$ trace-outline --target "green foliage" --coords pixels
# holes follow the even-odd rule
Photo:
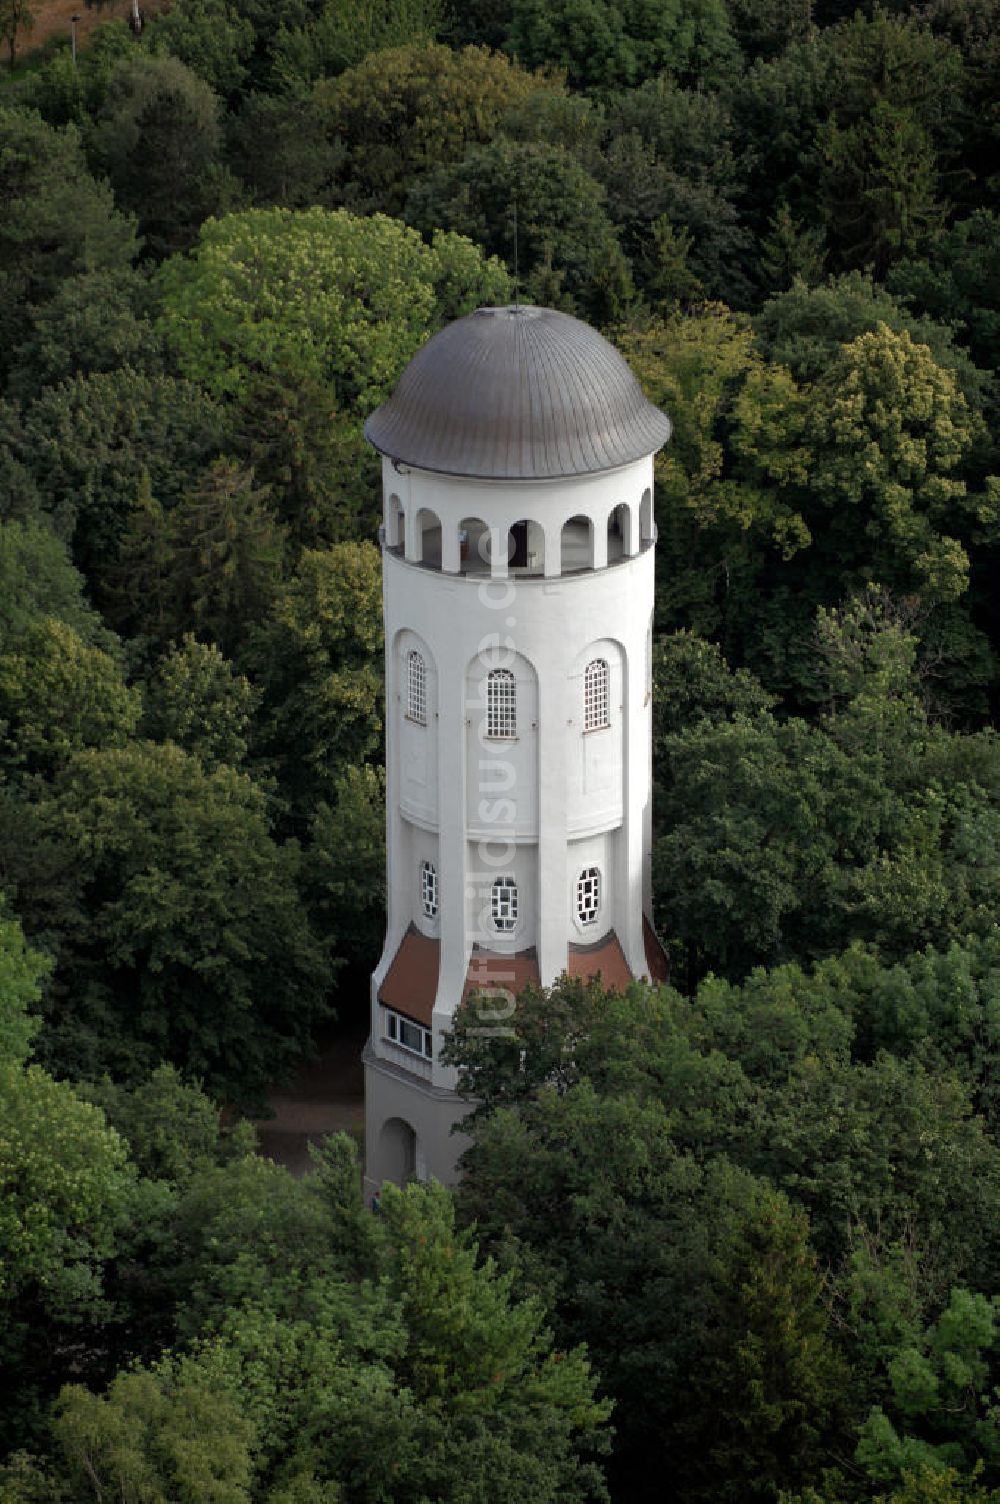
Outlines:
[[[337,410],[328,384],[311,375],[284,371],[276,375],[252,376],[234,422],[234,450],[252,466],[261,485],[270,488],[269,502],[285,529],[292,552],[373,536],[381,511],[379,458],[364,439],[358,423]]]
[[[114,187],[117,201],[137,215],[148,253],[158,258],[189,248],[196,239],[198,228],[207,217],[237,206],[238,193],[220,165],[221,139],[217,98],[208,85],[176,57],[143,55],[123,64],[109,80],[104,102],[91,136],[91,153]]]
[[[376,964],[384,935],[386,888],[385,847],[385,777],[381,769],[348,766],[336,784],[336,806],[320,805],[311,825],[305,877],[316,931],[328,938],[331,952],[351,967],[370,972]]]
[[[88,272],[121,270],[129,265],[138,252],[134,220],[116,210],[109,188],[90,177],[76,129],[55,130],[32,111],[18,111],[6,105],[0,107],[0,199],[4,204],[0,235],[0,373],[4,374],[11,350],[21,342],[30,326],[30,306],[45,303],[68,277]]]
[[[840,347],[883,324],[899,336],[907,332],[915,343],[928,346],[938,364],[955,372],[968,401],[982,401],[982,375],[972,370],[962,351],[955,346],[953,332],[944,324],[908,312],[897,299],[866,275],[855,272],[831,278],[813,287],[804,280],[795,281],[789,290],[767,300],[755,318],[754,326],[767,359],[788,367],[797,380],[815,381],[825,376]]]
[[[300,908],[297,848],[276,845],[269,832],[264,795],[246,776],[226,767],[207,772],[198,759],[173,746],[133,743],[121,749],[83,751],[71,759],[32,808],[8,805],[3,838],[3,863],[18,887],[18,910],[29,934],[44,933],[56,955],[55,987],[39,1054],[68,1074],[93,1078],[107,1070],[118,1080],[135,1080],[162,1060],[172,1061],[220,1096],[250,1102],[308,1048],[311,1028],[324,1015],[328,973]]]
[[[219,1107],[199,1087],[185,1082],[175,1067],[165,1064],[158,1066],[146,1080],[131,1088],[113,1084],[109,1078],[79,1088],[80,1094],[101,1108],[107,1121],[127,1143],[131,1160],[141,1176],[185,1186],[197,1175],[214,1166],[245,1158],[253,1151],[253,1132],[245,1123],[227,1131],[221,1124]]]
[[[262,618],[276,596],[283,574],[284,534],[267,507],[268,495],[254,485],[254,472],[227,458],[216,460],[163,520],[163,541],[152,531],[151,547],[165,558],[165,573],[158,593],[159,603],[168,603],[165,621],[160,610],[158,627],[167,636],[177,636],[187,624],[213,639],[230,654],[242,638],[247,623]],[[141,596],[131,601],[132,615],[145,625]],[[128,539],[122,566],[127,569],[135,534]],[[147,568],[154,564],[155,559],[140,558]]]
[[[260,693],[232,666],[215,643],[201,643],[189,632],[160,658],[146,687],[142,731],[153,741],[171,741],[199,758],[208,771],[224,763],[235,767],[244,761],[248,750],[253,717],[259,703]]]
[[[211,1500],[215,1504],[249,1504],[254,1430],[242,1417],[234,1399],[208,1382],[193,1362],[182,1360],[163,1362],[155,1376],[145,1372],[123,1373],[115,1379],[106,1397],[96,1396],[79,1386],[68,1386],[61,1395],[53,1426],[54,1438],[64,1460],[66,1483],[77,1499],[101,1500],[111,1487],[124,1500],[155,1504],[167,1504],[171,1500]]]
[[[124,1144],[96,1108],[77,1097],[68,1083],[55,1081],[37,1066],[24,1068],[12,1063],[0,1067],[0,1307],[0,1349],[5,1367],[18,1374],[17,1389],[9,1391],[0,1433],[0,1443],[6,1447],[25,1441],[40,1389],[53,1382],[50,1343],[57,1335],[66,1343],[74,1326],[108,1318],[102,1282],[103,1266],[114,1250],[133,1178]],[[38,1332],[48,1330],[50,1342],[38,1344]]]
[[[66,279],[33,313],[30,330],[13,353],[8,384],[11,394],[22,401],[31,401],[45,389],[77,376],[128,367],[145,375],[159,374],[162,364],[159,344],[142,308],[146,300],[146,280],[133,269],[88,271]]]
[[[298,569],[275,604],[271,618],[254,637],[246,657],[266,690],[262,716],[262,747],[275,762],[284,788],[299,809],[312,808],[321,800],[335,806],[340,782],[347,768],[359,765],[377,746],[381,730],[383,689],[374,657],[382,643],[381,560],[371,543],[344,543],[329,549],[304,551]]]
[[[43,617],[52,617],[71,627],[84,642],[91,644],[103,643],[107,638],[99,618],[84,598],[84,581],[69,561],[66,548],[45,525],[12,522],[0,523],[0,648],[9,650],[19,643],[30,626]]]
[[[514,0],[507,47],[527,66],[538,67],[547,64],[566,69],[571,84],[610,92],[640,82],[662,72],[687,82],[697,78],[711,86],[720,84],[737,65],[738,51],[732,37],[725,5],[714,0],[673,0],[659,5],[639,0],[613,5],[603,0],[561,0],[543,5],[540,0]]]
[[[682,942],[689,978],[707,967],[736,978],[758,963],[832,952],[858,937],[873,940],[897,957],[926,944],[983,932],[992,923],[989,893],[996,865],[991,847],[997,785],[996,749],[992,738],[954,736],[929,726],[914,671],[914,640],[876,592],[840,612],[821,615],[813,658],[824,666],[816,696],[832,707],[819,726],[792,717],[781,722],[754,706],[755,686],[720,677],[718,661],[700,691],[706,708],[698,717],[681,703],[680,723],[656,716],[658,838],[654,853],[654,880],[664,932]],[[659,670],[676,673],[677,651]]]
[[[84,642],[70,626],[48,616],[27,629],[13,651],[0,654],[0,767],[8,773],[53,772],[81,748],[123,746],[136,729],[141,707],[139,693],[124,684],[119,666],[107,652]]]
[[[668,75],[661,75],[636,89],[627,91],[610,100],[607,108],[608,140],[591,168],[606,189],[612,219],[623,227],[623,244],[644,287],[648,279],[650,254],[655,251],[655,225],[664,217],[682,238],[692,276],[709,298],[723,298],[742,306],[750,291],[743,269],[749,247],[738,206],[746,170],[745,151],[736,138],[730,113],[719,94],[681,88]],[[700,288],[691,284],[676,295],[694,299]]]
[[[230,216],[206,225],[192,258],[168,262],[160,276],[163,311],[158,324],[185,375],[217,394],[246,395],[252,374],[307,376],[330,385],[337,408],[359,416],[381,401],[431,327],[485,302],[501,301],[508,286],[502,269],[455,235],[438,235],[428,247],[410,230],[380,215],[360,220],[343,211],[271,209]]]
[[[28,947],[19,922],[0,916],[0,1066],[18,1066],[26,1061],[38,1024],[29,1011],[41,996],[41,985],[51,969],[51,963],[43,954]]]
[[[22,418],[0,430],[0,513],[17,517],[45,515],[59,536],[72,545],[73,557],[91,582],[103,586],[113,577],[120,539],[144,477],[149,478],[155,497],[171,507],[190,486],[201,468],[223,448],[226,418],[219,406],[191,383],[166,376],[142,376],[126,368],[82,378],[48,389],[27,408]]]
[[[378,1223],[361,1207],[355,1151],[343,1138],[325,1145],[316,1179],[300,1184],[268,1162],[248,1158],[220,1170],[197,1172],[183,1189],[172,1219],[179,1241],[171,1252],[179,1297],[192,1282],[196,1306],[182,1311],[186,1323],[208,1322],[186,1351],[118,1375],[102,1398],[75,1386],[64,1389],[55,1413],[48,1497],[98,1498],[109,1486],[129,1498],[294,1501],[390,1497],[412,1504],[430,1498],[486,1497],[509,1504],[524,1497],[577,1504],[607,1498],[592,1455],[604,1448],[608,1403],[594,1398],[595,1381],[581,1352],[555,1349],[538,1301],[517,1296],[513,1279],[479,1257],[475,1242],[455,1228],[452,1201],[439,1185],[387,1191]],[[6,1478],[37,1488],[41,1471],[24,1458]]]
[[[372,52],[404,46],[414,42],[425,44],[435,39],[441,26],[443,7],[441,0],[325,0],[317,14],[303,25],[281,30],[276,41],[273,65],[276,84],[286,90],[295,91],[316,80],[335,75],[360,63]]]
[[[153,16],[147,34],[150,53],[176,57],[223,98],[235,94],[245,82],[255,39],[253,21],[227,0],[180,0],[166,11]]]
[[[326,132],[342,140],[347,153],[339,175],[338,191],[345,206],[359,213],[377,211],[400,215],[410,186],[422,172],[460,159],[469,144],[490,142],[503,114],[541,89],[552,92],[553,80],[528,73],[505,58],[475,47],[456,52],[442,45],[412,43],[395,49],[373,52],[335,79],[318,84],[314,97]]]
[[[522,290],[528,301],[573,308],[593,319],[606,322],[625,311],[631,296],[630,277],[598,184],[564,148],[499,140],[487,146],[470,146],[460,162],[432,170],[413,186],[407,201],[407,218],[428,234],[437,224],[471,238],[491,255],[503,258],[512,270],[514,263],[514,222],[512,204],[517,203],[518,247]]]
[[[928,258],[900,262],[890,273],[886,283],[892,293],[909,307],[944,324],[963,326],[963,336],[977,365],[993,369],[1000,365],[1000,287],[997,280],[997,248],[1000,220],[995,213],[979,209],[968,218],[956,222],[934,247],[933,262]]]
[[[276,96],[254,92],[243,101],[238,113],[227,118],[227,161],[250,193],[255,206],[275,205],[285,208],[302,208],[330,202],[335,193],[332,185],[341,169],[346,153],[341,143],[327,136],[324,117],[315,94]]]

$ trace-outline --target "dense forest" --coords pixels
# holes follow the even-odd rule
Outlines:
[[[0,1492],[2,1504],[584,1504],[744,1504],[998,1504],[1000,1493],[1000,693],[1000,399],[999,0],[486,0],[175,0],[140,31],[108,20],[83,47],[29,51],[31,0],[1,0],[11,66],[0,93]],[[520,297],[577,313],[615,341],[675,430],[657,465],[657,633],[654,650],[655,894],[672,984],[613,996],[572,981],[519,1000],[515,1041],[483,1043],[459,1020],[448,1047],[475,1106],[461,1189],[413,1184],[364,1209],[352,1140],[329,1138],[302,1181],[256,1153],[251,1116],[335,1018],[359,1017],[381,941],[384,893],[379,469],[360,426],[428,335],[471,308],[512,296],[516,261]]]

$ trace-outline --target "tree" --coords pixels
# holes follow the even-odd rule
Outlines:
[[[255,486],[253,471],[223,457],[213,463],[167,517],[167,589],[174,613],[167,623],[171,637],[188,626],[214,639],[225,652],[232,652],[245,633],[248,624],[264,618],[278,591],[283,574],[284,532],[267,507],[268,494]]]
[[[238,196],[220,164],[221,135],[218,117],[219,101],[208,85],[176,57],[144,55],[122,64],[109,81],[105,101],[92,132],[92,154],[113,185],[118,202],[137,215],[148,253],[158,258],[189,248],[196,239],[199,226],[209,216],[234,207]]]
[[[0,7],[0,39],[8,45],[10,70],[14,72],[18,32],[29,32],[33,29],[35,17],[30,0],[2,0]]]
[[[50,617],[65,623],[74,630],[81,640],[91,645],[109,646],[112,640],[85,596],[83,578],[70,562],[66,546],[42,523],[25,524],[13,521],[0,524],[0,649],[11,651],[40,617]]]
[[[553,79],[529,73],[502,56],[479,48],[464,48],[460,53],[434,43],[412,43],[372,53],[334,79],[318,83],[313,99],[327,134],[343,142],[347,154],[339,175],[339,191],[346,206],[358,214],[375,210],[400,216],[410,187],[425,171],[461,159],[468,145],[490,143],[505,112],[540,90],[553,93]]]
[[[31,326],[12,355],[8,387],[13,396],[28,403],[45,389],[80,375],[113,371],[124,366],[144,375],[158,375],[163,367],[159,343],[143,310],[148,296],[143,275],[131,268],[80,273],[63,281],[45,303],[32,309]]]
[[[383,770],[348,766],[336,786],[336,806],[320,805],[312,823],[306,865],[306,883],[317,932],[327,937],[332,954],[346,963],[352,974],[370,972],[378,959],[385,928],[386,871],[385,864],[385,787]]]
[[[51,969],[51,962],[43,954],[28,947],[18,920],[0,916],[0,1067],[22,1065],[28,1058],[32,1039],[38,1027],[37,1018],[33,1018],[29,1011],[41,998],[41,985]]]
[[[720,94],[681,88],[668,75],[660,75],[638,88],[618,94],[607,105],[608,137],[591,170],[604,186],[612,219],[622,227],[622,243],[643,283],[652,232],[661,216],[690,241],[686,249],[692,273],[708,298],[720,298],[743,307],[751,293],[743,270],[751,243],[743,227],[740,207],[746,171],[745,148],[736,139],[730,114]],[[686,296],[694,298],[697,290],[691,287]]]
[[[364,439],[360,425],[350,414],[338,411],[328,384],[313,375],[285,370],[250,378],[248,389],[234,418],[233,451],[253,467],[259,484],[269,489],[269,502],[286,532],[293,559],[304,549],[323,548],[343,541],[359,541],[374,535],[381,512],[381,478],[379,457]]]
[[[890,271],[887,282],[890,291],[916,313],[946,324],[963,326],[963,338],[978,366],[995,369],[1000,362],[1000,289],[997,278],[997,245],[1000,238],[1000,215],[981,208],[965,219],[955,222],[934,247],[933,263],[926,257],[902,261]]]
[[[974,421],[954,375],[936,364],[929,349],[881,324],[844,348],[817,393],[821,401],[811,420],[809,437],[815,455],[810,481],[827,506],[862,505],[867,513],[873,575],[893,587],[916,588],[930,600],[954,598],[966,588],[968,559],[952,528],[964,531],[959,515],[966,505],[966,484],[955,475],[973,439]]]
[[[107,1070],[120,1081],[135,1081],[164,1059],[203,1081],[218,1096],[257,1104],[266,1086],[309,1049],[311,1029],[326,1012],[327,969],[303,914],[297,886],[298,849],[277,845],[269,833],[266,796],[244,775],[226,767],[207,772],[199,760],[175,746],[136,743],[120,748],[81,751],[62,770],[32,808],[7,805],[0,845],[5,873],[17,884],[18,910],[29,934],[44,934],[56,957],[56,972],[39,1053],[63,1073],[92,1078]]]
[[[303,97],[298,94],[277,96],[255,92],[244,99],[237,113],[226,116],[227,162],[249,191],[254,204],[259,207],[270,205],[296,209],[334,203],[338,196],[334,186],[346,155],[343,144],[328,137],[323,114],[315,93]]]
[[[630,277],[599,185],[564,148],[499,140],[487,146],[471,146],[460,162],[432,170],[413,186],[407,201],[406,218],[428,234],[436,224],[470,237],[490,256],[502,257],[511,269],[515,263],[513,203],[517,203],[518,259],[524,292],[529,300],[544,303],[554,301],[544,283],[554,270],[566,283],[560,304],[577,308],[592,319],[607,322],[622,313],[632,295]]]
[[[783,292],[799,282],[807,286],[813,285],[820,280],[826,259],[825,237],[821,231],[810,228],[794,219],[787,203],[780,203],[769,222],[767,235],[761,243],[760,269],[766,286],[773,293]]]
[[[365,219],[315,208],[296,213],[278,209],[232,215],[205,225],[193,257],[173,260],[162,268],[159,281],[163,311],[158,324],[183,373],[215,394],[243,396],[260,376],[308,378],[328,386],[337,409],[357,419],[384,398],[430,328],[486,302],[502,301],[509,284],[502,269],[455,235],[437,235],[429,247],[411,230],[380,215]]]
[[[610,92],[639,83],[664,71],[683,81],[719,85],[738,64],[738,51],[731,34],[725,6],[712,0],[672,0],[666,4],[652,6],[633,0],[617,7],[600,0],[561,0],[556,4],[541,4],[539,0],[514,0],[507,46],[529,68],[549,64],[566,70],[571,85]]]
[[[872,267],[877,278],[883,278],[889,265],[906,256],[914,256],[943,230],[947,207],[938,197],[937,158],[928,133],[911,113],[879,99],[866,119],[842,129],[834,119],[820,138],[825,160],[824,188],[829,204],[825,214],[827,235],[839,252],[842,265]]]
[[[362,62],[365,57],[381,49],[391,49],[416,42],[421,45],[435,41],[445,13],[439,0],[356,0],[325,0],[317,15],[307,12],[298,25],[283,28],[276,39],[273,62],[274,79],[282,92],[294,92],[315,81],[335,75]]]
[[[884,324],[896,334],[908,333],[914,342],[928,346],[938,364],[954,372],[968,401],[980,407],[986,397],[981,374],[972,367],[948,325],[908,311],[899,300],[863,273],[851,272],[811,285],[804,279],[796,279],[789,289],[767,299],[753,320],[763,355],[773,362],[786,366],[797,380],[815,381],[826,375],[840,347]]]
[[[381,731],[382,683],[374,659],[382,640],[380,557],[372,544],[340,544],[328,550],[304,552],[296,574],[276,601],[271,619],[255,634],[247,650],[247,663],[263,684],[265,696],[261,717],[263,750],[274,759],[284,790],[297,810],[314,810],[319,801],[336,804],[339,781],[348,767],[356,767],[376,748]]]
[[[6,106],[0,109],[0,196],[5,206],[0,233],[0,372],[5,375],[10,353],[21,341],[30,327],[32,306],[44,304],[67,278],[83,272],[116,271],[128,267],[139,251],[134,219],[117,210],[108,185],[96,181],[88,171],[78,132],[71,126],[56,131],[34,111],[22,111]]]
[[[609,1403],[595,1398],[596,1383],[582,1352],[555,1348],[539,1301],[521,1296],[455,1225],[452,1200],[440,1186],[387,1189],[378,1223],[362,1207],[354,1146],[342,1138],[324,1145],[317,1175],[302,1183],[266,1161],[246,1158],[225,1169],[197,1173],[183,1194],[175,1224],[198,1245],[177,1248],[180,1301],[190,1284],[206,1318],[185,1347],[120,1373],[100,1398],[74,1385],[64,1390],[55,1410],[48,1497],[98,1498],[109,1488],[154,1500],[183,1497],[287,1504],[321,1499],[393,1497],[405,1504],[469,1493],[507,1504],[526,1496],[546,1504],[598,1504],[607,1497],[595,1458],[605,1447]],[[14,1481],[38,1480],[41,1471],[24,1458]],[[219,1301],[204,1307],[215,1276]]]
[[[225,657],[216,644],[200,642],[188,632],[159,659],[146,686],[142,731],[152,740],[171,741],[199,758],[208,771],[221,764],[238,765],[246,759],[253,720],[260,698],[259,692]]]
[[[219,1165],[228,1165],[252,1155],[256,1139],[251,1125],[243,1122],[224,1128],[219,1106],[197,1086],[185,1081],[174,1066],[163,1064],[154,1069],[148,1078],[130,1089],[113,1083],[109,1078],[78,1088],[80,1095],[99,1106],[110,1124],[128,1144],[130,1159],[142,1176],[185,1187],[197,1177]],[[170,1205],[170,1216],[177,1210],[177,1202]]]
[[[145,39],[152,54],[176,57],[223,99],[230,99],[239,93],[247,78],[248,64],[254,49],[255,33],[252,20],[226,0],[185,0],[184,4],[152,15]]]
[[[126,686],[119,665],[105,650],[85,643],[70,626],[52,618],[44,618],[28,628],[13,651],[0,654],[0,766],[10,776],[53,772],[82,747],[123,746],[135,732],[141,708],[139,692]]]
[[[20,516],[30,501],[30,512],[44,516],[61,539],[71,544],[73,559],[103,595],[115,572],[120,542],[144,478],[155,496],[168,509],[193,485],[200,470],[225,447],[227,414],[195,384],[167,376],[143,376],[127,368],[76,379],[44,392],[0,438],[0,512]]]
[[[103,1284],[103,1267],[116,1248],[119,1229],[128,1211],[133,1176],[122,1139],[106,1125],[100,1110],[78,1098],[68,1083],[55,1081],[37,1066],[0,1065],[0,1184],[4,1189],[0,1226],[0,1254],[4,1271],[0,1289],[0,1346],[6,1371],[17,1373],[18,1385],[8,1390],[0,1432],[0,1445],[23,1445],[38,1422],[39,1403],[51,1390],[71,1344],[80,1342],[80,1325],[98,1326],[108,1313]],[[46,1330],[48,1341],[39,1344],[38,1331]]]

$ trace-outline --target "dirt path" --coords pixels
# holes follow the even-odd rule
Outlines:
[[[18,39],[18,60],[23,61],[30,59],[31,53],[42,46],[53,37],[60,36],[71,39],[72,17],[77,15],[77,35],[78,47],[85,46],[89,35],[97,26],[112,19],[125,19],[131,12],[131,0],[109,0],[101,6],[86,7],[85,0],[40,0],[31,7],[35,20],[31,31],[20,31]],[[165,7],[161,0],[140,0],[140,7],[147,16]]]
[[[338,1033],[322,1045],[319,1059],[302,1068],[292,1084],[276,1090],[268,1096],[274,1117],[256,1122],[260,1153],[287,1167],[298,1178],[312,1167],[307,1146],[332,1132],[341,1131],[362,1133],[364,1121],[363,1074],[361,1056],[367,1032],[367,1024]]]

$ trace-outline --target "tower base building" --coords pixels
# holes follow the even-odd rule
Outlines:
[[[432,1176],[451,1184],[464,1143],[452,1130],[468,1110],[456,1093],[455,1072],[440,1062],[441,1042],[461,1001],[473,994],[483,1030],[516,1034],[517,993],[529,982],[549,987],[563,972],[623,988],[632,977],[662,977],[664,960],[651,926],[651,640],[654,584],[653,455],[670,435],[669,419],[649,404],[624,360],[597,332],[560,311],[519,306],[481,309],[441,331],[411,361],[388,402],[369,418],[365,433],[383,456],[388,912],[385,946],[371,985],[371,1033],[366,1049],[366,1187]]]

